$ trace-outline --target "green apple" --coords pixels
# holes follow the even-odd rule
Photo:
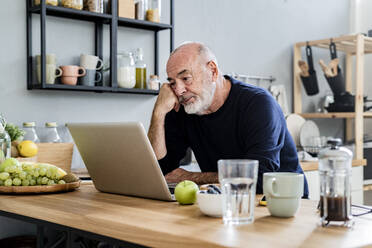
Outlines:
[[[196,199],[196,194],[199,189],[197,184],[192,181],[186,180],[185,180],[177,184],[177,185],[174,192],[176,200],[182,205],[191,204],[195,203]]]

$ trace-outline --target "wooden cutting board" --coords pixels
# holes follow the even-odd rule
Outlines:
[[[64,170],[68,173],[71,171],[71,165],[73,152],[73,148],[74,144],[72,143],[37,143],[38,147],[37,162],[45,163],[49,163],[55,165]]]
[[[46,185],[40,186],[42,185],[30,186],[0,186],[0,194],[38,194],[45,193],[66,192],[71,191],[73,190],[80,187],[80,181],[79,179],[79,181],[63,184],[50,185],[50,186]]]

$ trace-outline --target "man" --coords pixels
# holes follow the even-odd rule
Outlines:
[[[200,43],[187,43],[179,47],[170,55],[167,65],[168,83],[163,83],[154,107],[148,136],[163,172],[168,182],[178,182],[184,180],[191,180],[199,184],[218,182],[217,163],[218,159],[254,159],[259,161],[259,172],[257,186],[257,193],[262,193],[262,174],[266,172],[280,171],[304,173],[299,164],[295,145],[287,129],[285,120],[281,108],[266,90],[253,86],[245,84],[227,76],[223,76],[219,70],[216,58],[209,48]],[[192,148],[202,172],[189,172],[178,167],[188,147]],[[307,183],[305,179],[304,192],[304,197],[308,196]]]

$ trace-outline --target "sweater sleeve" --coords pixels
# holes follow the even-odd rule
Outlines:
[[[257,186],[257,193],[262,193],[262,177],[263,173],[268,172],[278,171],[280,167],[280,152],[284,145],[285,139],[285,125],[283,125],[284,120],[284,116],[280,108],[274,99],[269,94],[261,93],[253,97],[251,101],[242,110],[242,124],[241,128],[243,135],[242,140],[242,144],[245,150],[246,158],[258,160],[259,162],[259,166]]]
[[[179,167],[180,160],[185,156],[188,145],[185,134],[185,129],[184,124],[178,113],[173,110],[167,114],[165,120],[165,137],[167,152],[166,156],[158,161],[164,175]]]

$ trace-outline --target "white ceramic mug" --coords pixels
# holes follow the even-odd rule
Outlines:
[[[56,55],[54,54],[46,54],[45,59],[46,57],[46,64],[52,64],[56,65]],[[40,66],[41,62],[41,55],[36,55],[37,66]]]
[[[46,76],[45,80],[46,84],[54,84],[56,78],[61,76],[62,75],[62,71],[59,67],[58,69],[55,64],[46,64],[45,71],[46,69]],[[37,65],[37,78],[39,83],[41,83],[41,66],[39,65]]]
[[[91,69],[98,70],[102,69],[103,65],[103,61],[97,56],[84,54],[81,54],[80,59],[80,66],[84,67],[86,69]]]
[[[279,172],[275,172],[271,173],[263,173],[263,188],[264,194],[266,198],[267,203],[267,207],[269,211],[272,216],[283,217],[291,217],[295,215],[300,206],[301,199],[303,195],[304,185],[304,175],[299,173]]]

